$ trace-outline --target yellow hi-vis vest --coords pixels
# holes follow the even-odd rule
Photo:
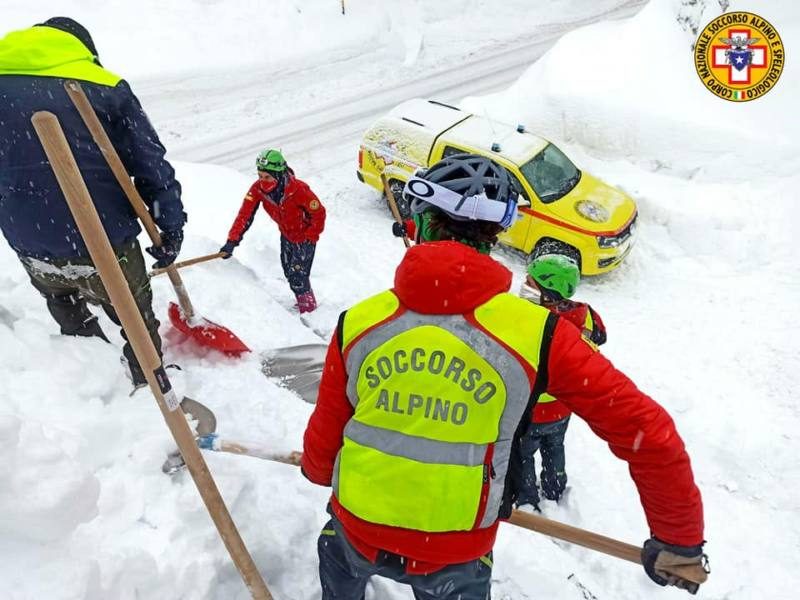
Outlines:
[[[430,532],[460,531],[489,527],[496,521],[503,497],[513,438],[532,396],[535,378],[527,373],[536,372],[548,345],[543,342],[549,311],[510,294],[499,294],[474,310],[474,318],[491,336],[461,315],[427,315],[407,310],[395,315],[401,304],[393,291],[382,292],[346,311],[340,332],[347,376],[347,396],[355,411],[344,430],[344,442],[334,467],[333,490],[341,506],[367,522]]]

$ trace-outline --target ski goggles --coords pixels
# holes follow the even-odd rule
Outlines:
[[[509,227],[517,220],[517,195],[510,195],[508,200],[504,202],[488,198],[485,193],[469,196],[464,196],[445,187],[415,176],[405,184],[404,193],[429,204],[437,207],[457,219],[464,220],[479,220],[499,223],[504,229]]]

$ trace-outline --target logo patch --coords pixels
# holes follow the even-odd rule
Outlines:
[[[770,91],[780,78],[785,60],[784,46],[778,33],[771,24],[759,16],[752,13],[738,11],[723,14],[710,22],[699,35],[694,48],[694,61],[696,70],[707,89],[717,96],[728,101],[739,102],[754,100]]]
[[[318,200],[314,199],[312,200],[311,200],[309,204],[309,208],[312,210],[317,210],[320,206],[320,204]]]

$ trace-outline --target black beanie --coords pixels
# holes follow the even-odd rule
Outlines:
[[[67,17],[52,17],[46,21],[35,26],[46,26],[66,32],[77,38],[96,58],[98,54],[91,36],[86,28],[76,21]]]

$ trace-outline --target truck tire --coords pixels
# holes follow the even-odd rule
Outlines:
[[[408,201],[403,198],[404,183],[396,180],[390,180],[389,185],[391,191],[394,197],[400,215],[403,220],[409,219],[411,216],[411,210]],[[384,193],[384,198],[386,201],[388,208],[389,206],[388,199]]]
[[[550,238],[542,238],[536,245],[530,255],[530,261],[534,260],[540,256],[550,254],[558,254],[566,256],[575,261],[581,271],[582,269],[582,262],[580,253],[578,249],[564,242]]]

